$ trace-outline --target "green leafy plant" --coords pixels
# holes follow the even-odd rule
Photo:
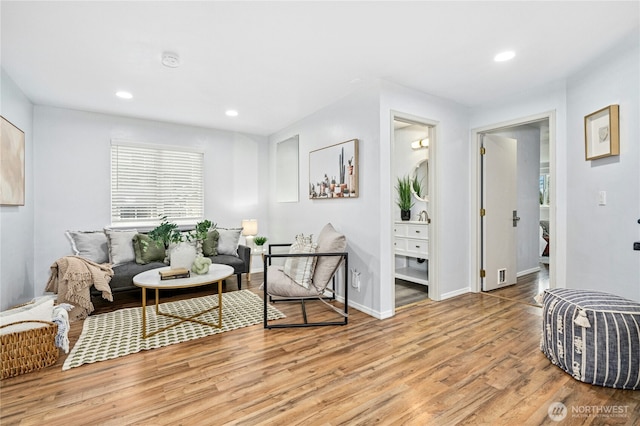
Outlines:
[[[254,242],[257,246],[261,246],[265,244],[268,239],[266,238],[268,237],[261,236],[257,236],[254,238]]]
[[[163,216],[161,219],[161,223],[147,234],[158,246],[164,246],[166,250],[170,243],[177,243],[182,241],[183,237],[179,229],[177,224],[168,221],[167,216]]]
[[[416,195],[421,198],[423,197],[423,192],[422,181],[418,180],[417,176],[414,176],[413,180],[411,182],[411,186]]]
[[[209,220],[204,220],[197,223],[194,230],[191,233],[190,237],[191,237],[197,240],[205,240],[207,236],[208,230],[217,228],[217,224],[212,222]]]
[[[396,202],[401,211],[407,211],[411,209],[414,204],[411,191],[412,186],[412,182],[410,177],[407,175],[401,178],[398,176],[397,181],[395,188],[398,194]]]

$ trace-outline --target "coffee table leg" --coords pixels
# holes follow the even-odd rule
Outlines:
[[[142,286],[142,337],[144,338],[148,337],[146,335],[146,288]]]
[[[222,328],[222,280],[218,280],[218,312],[219,316],[218,321],[218,328]]]

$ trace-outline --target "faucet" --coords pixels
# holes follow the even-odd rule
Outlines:
[[[428,223],[430,223],[430,219],[426,210],[422,210],[419,214],[418,222],[419,221],[424,221]]]

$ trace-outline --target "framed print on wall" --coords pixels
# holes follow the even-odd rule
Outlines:
[[[358,139],[347,141],[309,152],[309,199],[331,199],[354,198],[358,197]]]
[[[1,116],[0,129],[0,205],[17,206],[23,206],[25,202],[25,133]]]
[[[619,105],[611,105],[586,116],[585,117],[585,148],[586,160],[592,160],[610,156],[619,155]]]

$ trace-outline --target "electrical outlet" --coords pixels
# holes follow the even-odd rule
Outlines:
[[[360,275],[361,273],[354,269],[352,269],[351,272],[352,274],[351,285],[356,291],[360,292],[360,286],[361,282],[360,279]]]

